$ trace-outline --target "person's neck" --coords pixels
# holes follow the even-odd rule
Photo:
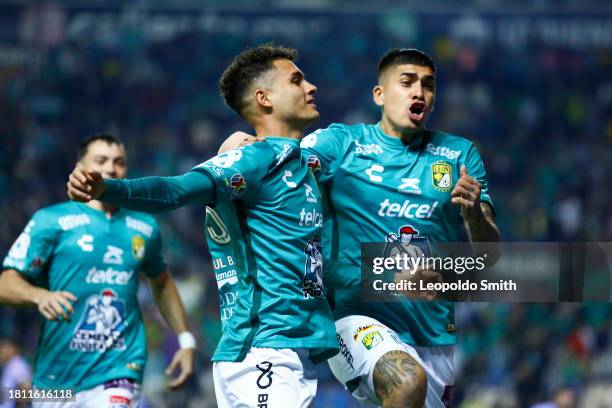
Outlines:
[[[303,137],[303,129],[299,129],[289,124],[281,122],[275,121],[263,121],[265,122],[258,123],[254,125],[254,129],[256,133],[256,135],[261,137],[272,136],[291,138],[299,140]]]
[[[97,200],[93,200],[85,204],[88,206],[96,210],[104,212],[107,218],[110,218],[118,209],[119,208],[113,205],[107,204]]]
[[[394,137],[401,139],[404,144],[410,144],[417,138],[424,133],[424,128],[413,129],[405,129],[394,127],[388,119],[384,115],[381,119],[380,124],[381,129],[385,134],[389,136]]]

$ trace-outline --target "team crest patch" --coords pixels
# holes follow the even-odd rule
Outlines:
[[[450,164],[446,162],[440,161],[434,163],[431,165],[432,175],[432,182],[434,189],[435,189],[441,192],[447,192],[451,190],[452,186],[452,168]]]
[[[138,260],[142,260],[144,258],[145,252],[145,242],[143,238],[139,235],[134,235],[132,238],[132,251],[134,258]]]
[[[238,196],[242,194],[243,194],[247,187],[246,181],[241,173],[236,173],[231,177],[230,182],[230,186],[232,194]]]
[[[357,341],[358,337],[369,330],[375,327],[378,327],[383,328],[385,327],[378,324],[368,324],[370,325],[360,326],[355,330],[353,335],[354,341]]]
[[[307,163],[311,170],[314,175],[317,175],[321,170],[321,166],[320,161],[316,155],[309,155],[307,159]]]
[[[378,331],[375,331],[368,333],[363,337],[362,342],[362,343],[366,349],[370,350],[383,341],[382,337]]]

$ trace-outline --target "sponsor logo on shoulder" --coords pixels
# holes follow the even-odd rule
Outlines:
[[[132,217],[128,216],[125,218],[127,227],[137,231],[141,233],[149,238],[152,236],[153,230],[153,226],[147,223]]]
[[[311,170],[314,175],[315,175],[319,174],[321,170],[321,166],[319,158],[315,155],[309,155],[307,158],[307,163]]]
[[[355,141],[355,148],[354,153],[361,154],[379,154],[383,153],[383,150],[381,146],[377,144],[360,144],[359,142]]]
[[[284,144],[286,145],[283,145],[283,150],[277,154],[276,159],[276,165],[279,165],[286,161],[293,151],[292,146],[288,144]]]
[[[234,173],[228,182],[226,178],[226,183],[229,187],[233,195],[238,196],[242,195],[247,189],[247,184],[245,179],[241,173]]]
[[[441,156],[445,157],[450,160],[458,159],[463,152],[460,150],[452,150],[447,147],[443,146],[435,146],[429,142],[426,147],[427,152],[437,156]]]
[[[90,218],[85,214],[69,214],[58,218],[58,223],[62,229],[62,230],[67,231],[71,229],[75,228],[79,226],[90,224]]]

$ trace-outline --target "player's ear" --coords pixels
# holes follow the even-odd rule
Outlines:
[[[272,102],[268,94],[268,91],[262,88],[258,88],[254,90],[255,99],[256,103],[260,106],[268,108],[272,108]]]
[[[373,99],[376,105],[382,107],[384,104],[384,87],[381,85],[376,85],[373,89],[372,91]]]

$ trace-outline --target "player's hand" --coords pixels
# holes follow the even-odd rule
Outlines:
[[[45,317],[45,319],[54,321],[58,319],[60,316],[67,321],[70,321],[70,316],[74,313],[74,309],[71,303],[76,301],[77,299],[72,293],[65,291],[41,291],[36,300],[39,312]]]
[[[186,383],[193,373],[195,349],[187,348],[180,348],[174,355],[172,361],[166,369],[165,372],[167,376],[172,376],[178,367],[179,371],[177,378],[169,379],[168,385],[170,389],[177,389]]]
[[[430,283],[443,283],[442,274],[436,271],[419,267],[414,271],[411,269],[404,270],[395,274],[394,279],[395,282],[406,281],[414,282],[416,286],[416,290],[411,290],[399,291],[405,296],[412,299],[418,299],[430,301],[435,301],[438,297],[436,290],[420,290],[421,286],[425,286]]]
[[[239,131],[232,134],[224,141],[219,149],[218,154],[221,154],[234,149],[252,144],[257,142],[261,142],[265,141],[265,137],[255,136],[249,134],[241,131]]]
[[[467,169],[465,165],[462,165],[460,169],[460,177],[451,193],[451,203],[461,206],[461,213],[464,219],[467,220],[477,217],[481,213],[480,204],[480,200],[481,184],[467,173]]]
[[[98,198],[103,194],[105,187],[102,175],[96,171],[86,169],[79,164],[77,165],[69,177],[69,181],[67,183],[67,192],[71,200],[81,202],[88,202]]]

